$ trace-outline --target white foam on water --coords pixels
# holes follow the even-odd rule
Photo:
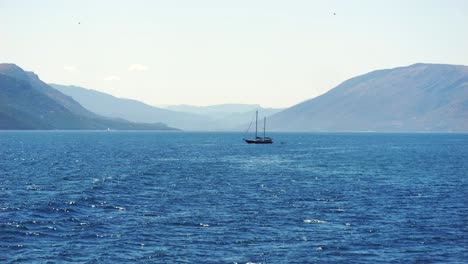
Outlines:
[[[323,220],[313,219],[306,219],[302,221],[305,223],[325,223],[327,222]]]
[[[332,210],[335,212],[344,212],[347,210],[339,208],[337,209]]]

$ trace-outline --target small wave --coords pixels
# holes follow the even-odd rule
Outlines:
[[[38,236],[41,234],[37,232],[26,232],[25,235],[30,236]]]
[[[332,212],[341,213],[346,212],[346,210],[344,209],[338,208],[336,209],[331,209]]]
[[[306,219],[302,221],[305,223],[327,223],[327,222],[323,220],[313,219]]]
[[[19,211],[22,209],[15,207],[10,207],[6,206],[8,207],[1,207],[0,210],[5,211]]]
[[[28,228],[26,226],[16,222],[8,222],[2,225],[3,226],[13,227],[15,228],[23,230],[28,230]]]
[[[117,206],[108,205],[106,206],[98,206],[104,209],[112,209],[120,211],[125,211],[126,209],[125,207]],[[91,207],[96,208],[94,207],[99,207],[95,205],[91,205]]]
[[[37,190],[41,190],[39,187],[34,184],[30,185],[29,185],[25,188],[28,190],[32,190],[36,191]]]
[[[76,212],[75,210],[68,208],[52,208],[53,211],[64,213],[72,213]]]

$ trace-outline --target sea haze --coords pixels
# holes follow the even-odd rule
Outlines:
[[[36,262],[121,263],[127,262],[170,263],[374,263],[462,263],[466,261],[468,174],[468,134],[282,133],[269,134],[276,142],[271,145],[248,145],[242,142],[242,133],[119,132],[0,131],[0,263]]]

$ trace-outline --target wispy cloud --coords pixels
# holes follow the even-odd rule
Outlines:
[[[66,65],[68,66],[64,66],[63,69],[68,72],[72,73],[76,73],[80,71],[74,66]]]
[[[129,66],[128,71],[132,72],[133,71],[144,71],[148,70],[148,67],[144,65],[140,64],[133,64]]]
[[[106,77],[102,80],[107,81],[119,81],[120,79],[120,77],[115,75],[111,75]]]

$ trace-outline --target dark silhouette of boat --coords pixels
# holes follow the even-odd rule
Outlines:
[[[258,134],[258,110],[256,111],[255,128],[255,138],[253,139],[243,139],[246,143],[251,144],[272,144],[273,142],[273,141],[270,137],[266,137],[266,117],[264,117],[263,136],[264,137],[259,137]]]

